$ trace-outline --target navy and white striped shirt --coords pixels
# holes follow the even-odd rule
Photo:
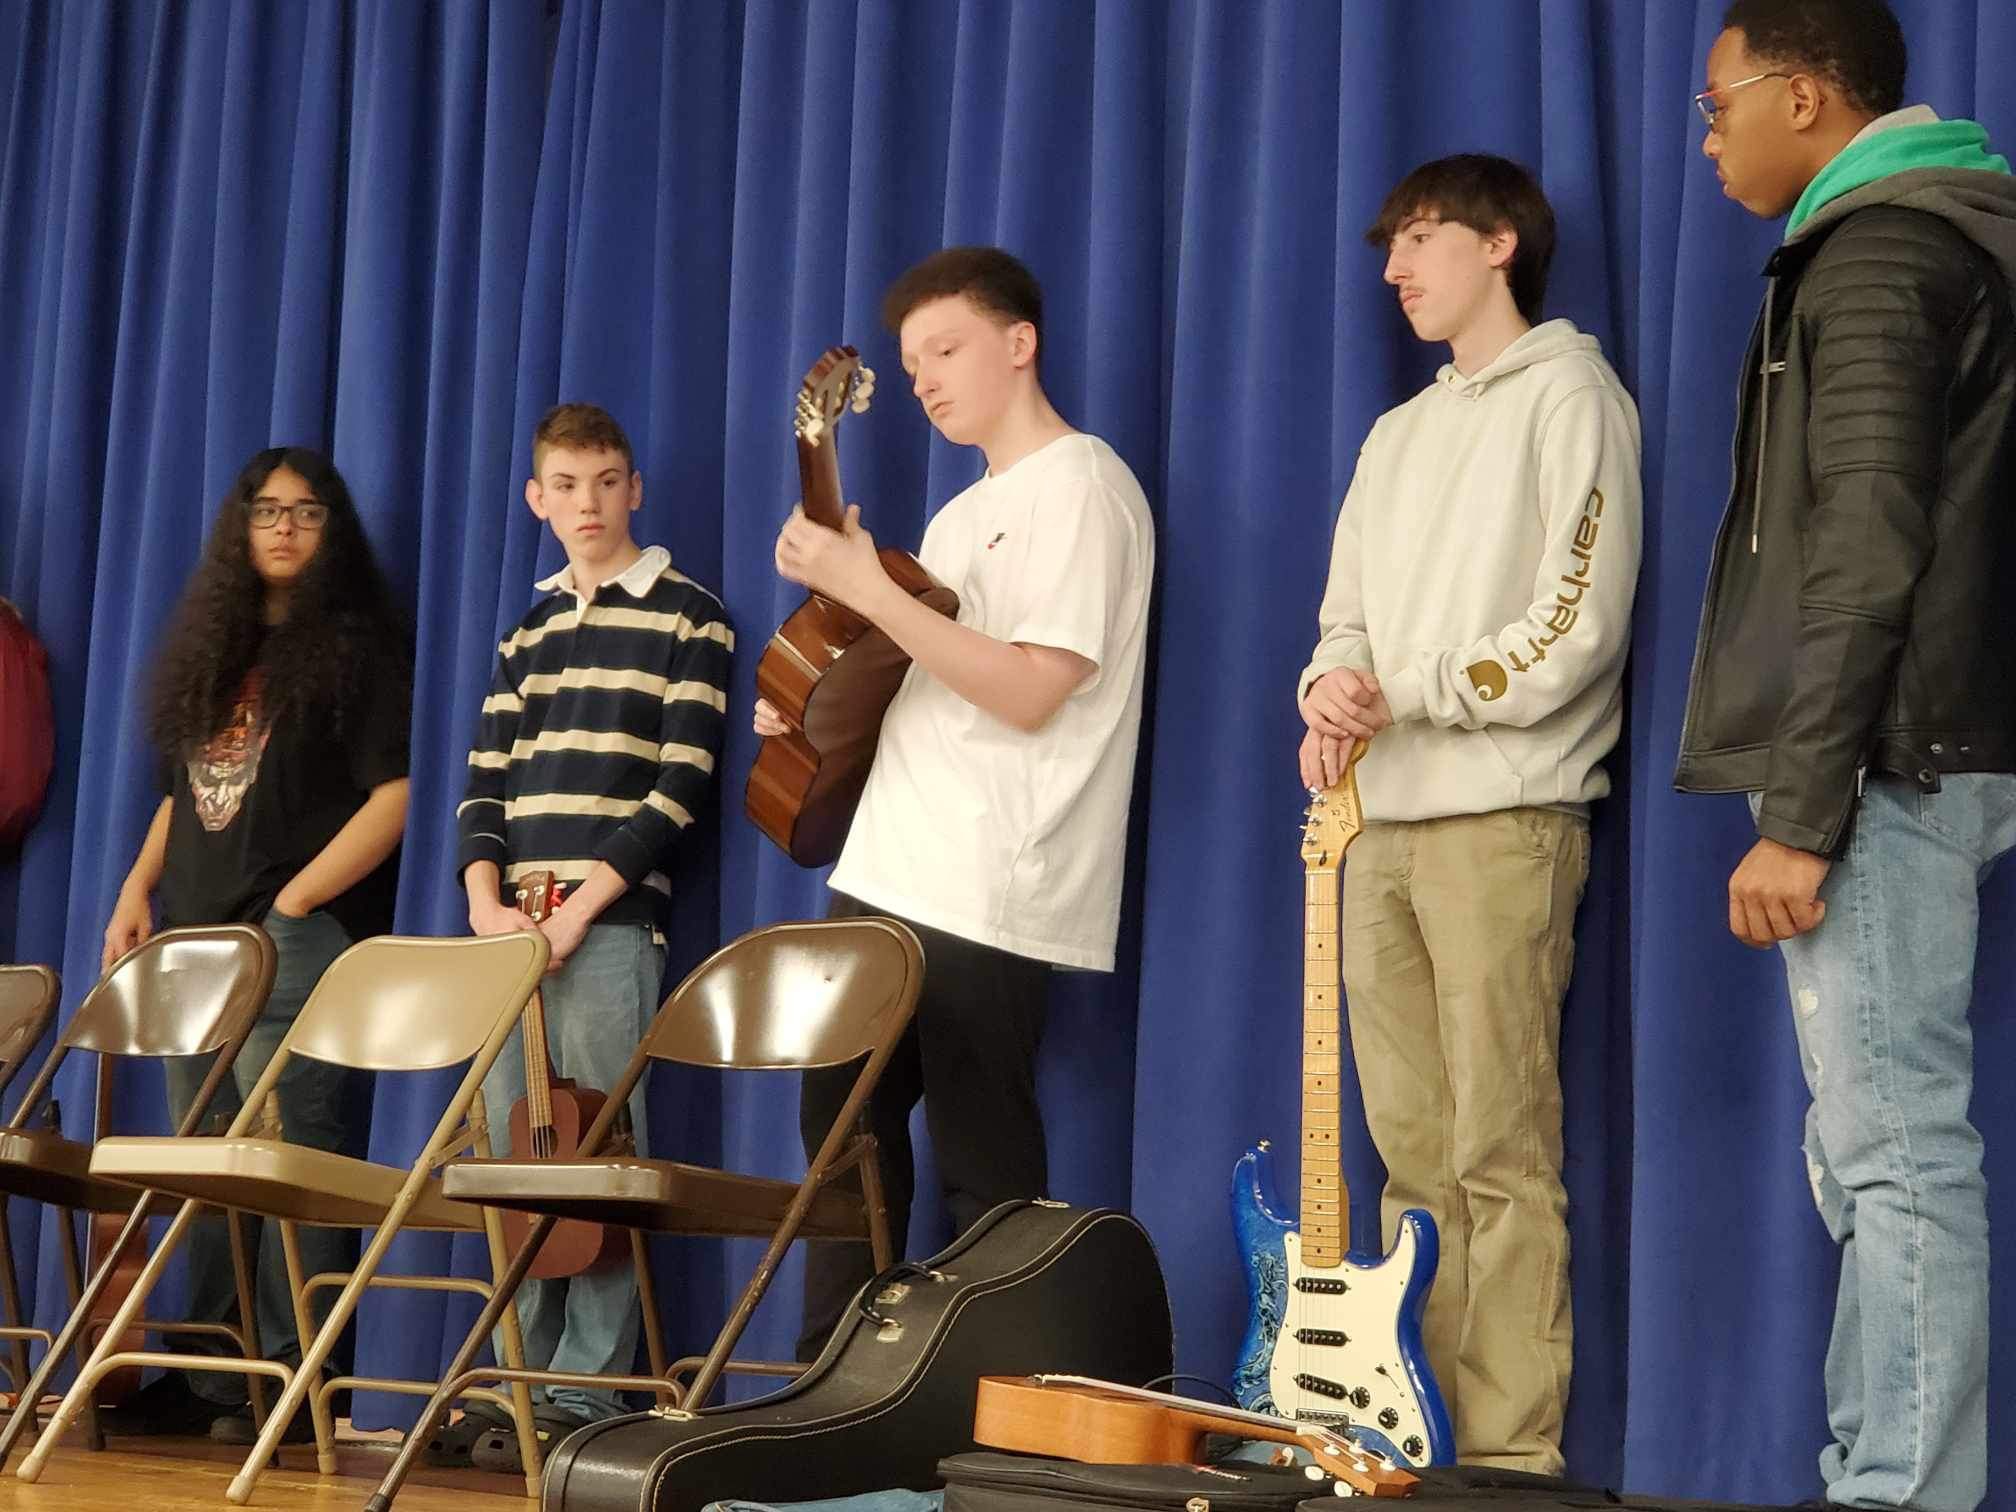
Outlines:
[[[507,886],[527,871],[550,868],[562,882],[576,885],[606,860],[631,889],[599,916],[600,922],[660,923],[670,887],[665,868],[675,842],[708,795],[722,741],[734,636],[719,598],[672,568],[667,551],[652,546],[630,568],[583,600],[566,569],[536,586],[550,591],[503,642],[469,759],[466,797],[458,809],[459,871],[482,859],[497,863]]]

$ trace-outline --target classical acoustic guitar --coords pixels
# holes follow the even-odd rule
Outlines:
[[[784,734],[764,738],[746,784],[744,809],[759,828],[803,867],[827,866],[839,853],[874,757],[882,718],[910,665],[910,657],[869,621],[835,599],[813,592],[772,637],[756,669],[757,691],[790,727]],[[794,425],[804,514],[815,523],[839,530],[845,517],[834,438],[843,414],[866,410],[874,380],[852,346],[829,348],[805,375],[797,398]],[[958,598],[907,552],[885,546],[877,554],[892,580],[924,604],[949,617],[957,612]]]

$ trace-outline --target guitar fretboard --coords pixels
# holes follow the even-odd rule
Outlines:
[[[1329,867],[1305,872],[1303,1081],[1302,1102],[1301,1201],[1299,1211],[1300,1252],[1303,1263],[1313,1269],[1339,1266],[1348,1245],[1347,1194],[1343,1182],[1339,1152],[1341,1049],[1341,1001],[1339,968],[1338,875],[1333,858]]]

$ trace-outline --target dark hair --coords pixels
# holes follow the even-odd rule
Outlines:
[[[367,691],[374,692],[390,677],[410,689],[412,666],[409,629],[381,574],[346,484],[322,454],[300,447],[274,447],[256,453],[241,470],[219,508],[204,550],[173,612],[154,668],[149,729],[151,741],[171,760],[182,760],[227,724],[246,676],[256,664],[266,668],[265,711],[270,723],[291,712],[308,715],[339,737]],[[251,561],[249,508],[272,474],[283,466],[299,474],[328,513],[315,551],[296,584],[284,622],[269,629],[264,622],[266,589]]]
[[[627,470],[635,471],[632,448],[620,424],[599,406],[583,403],[567,403],[555,406],[546,413],[535,429],[533,440],[533,473],[537,478],[545,449],[558,446],[585,452],[613,451],[623,456]]]
[[[1521,315],[1531,323],[1539,322],[1556,236],[1554,212],[1538,182],[1522,165],[1496,155],[1466,153],[1435,160],[1417,167],[1389,193],[1365,238],[1370,245],[1385,248],[1406,224],[1425,217],[1461,224],[1486,237],[1509,225],[1518,239],[1508,271],[1510,290]]]
[[[1734,0],[1723,14],[1722,29],[1742,31],[1747,52],[1755,59],[1788,65],[1836,84],[1852,107],[1876,117],[1897,110],[1903,102],[1908,50],[1901,27],[1886,0]]]
[[[1042,339],[1042,288],[1025,265],[1003,249],[989,246],[963,246],[941,250],[911,267],[888,288],[882,304],[882,320],[891,333],[898,333],[904,320],[918,306],[937,299],[962,295],[1006,324],[1026,322],[1035,327],[1039,357]]]

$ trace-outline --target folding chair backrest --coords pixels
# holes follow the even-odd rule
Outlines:
[[[789,1069],[845,1064],[899,1034],[912,1013],[923,975],[923,954],[914,933],[894,920],[865,917],[775,925],[746,934],[711,955],[686,977],[657,1016],[646,1041],[653,1057],[718,1068]]]
[[[45,1033],[56,1008],[60,990],[58,975],[46,966],[0,966],[0,1094],[11,1083]]]
[[[486,1045],[504,1012],[515,1017],[538,984],[547,958],[538,936],[520,932],[496,936],[448,939],[377,936],[352,945],[326,969],[286,1038],[285,1050],[327,1062],[378,1071],[432,1070],[470,1060]]]
[[[264,1008],[273,981],[277,958],[271,939],[254,925],[234,924],[164,930],[119,959],[83,1000],[60,1036],[59,1045],[121,1056],[188,1056],[213,1052],[240,1035]]]

